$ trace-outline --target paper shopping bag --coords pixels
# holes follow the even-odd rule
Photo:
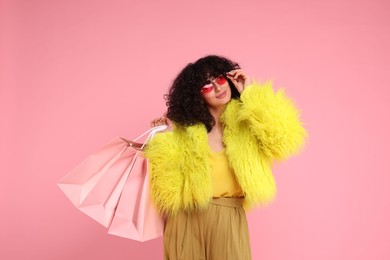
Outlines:
[[[149,240],[157,237],[162,236],[164,224],[162,219],[153,205],[151,199],[150,195],[149,180],[148,161],[140,154],[139,158],[135,162],[123,189],[114,217],[109,229],[109,233],[111,234],[141,241]]]
[[[58,185],[65,194],[78,209],[109,229],[115,218],[115,227],[110,228],[110,233],[142,241],[154,238],[162,235],[163,226],[163,222],[151,202],[150,197],[147,161],[143,156],[142,150],[147,141],[157,132],[165,129],[167,126],[158,126],[149,130],[134,140],[136,140],[145,135],[149,134],[144,143],[132,146],[134,142],[118,137],[115,138],[96,152],[89,156],[59,181]],[[129,227],[130,222],[119,225],[120,220],[129,219],[128,211],[135,212],[136,216],[130,218],[134,224],[134,229]],[[115,216],[118,206],[120,210],[116,218]],[[127,209],[126,206],[133,207],[132,209]],[[130,200],[131,204],[127,204]],[[138,232],[136,236],[134,232]]]

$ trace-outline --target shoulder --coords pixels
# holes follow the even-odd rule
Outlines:
[[[199,138],[207,137],[207,132],[206,127],[202,124],[197,124],[190,126],[182,126],[174,124],[174,127],[172,131],[157,133],[150,141],[149,139],[148,145],[146,151],[148,155],[155,150],[161,152],[165,151],[170,152],[180,147],[185,146],[193,142],[199,141]]]

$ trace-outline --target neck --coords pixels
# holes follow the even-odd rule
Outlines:
[[[223,108],[219,109],[213,108],[209,108],[210,114],[214,117],[215,123],[211,130],[208,134],[208,142],[211,149],[211,150],[216,151],[221,151],[224,147],[223,140],[223,128],[220,119],[221,113],[222,115]]]
[[[212,107],[214,108],[209,108],[209,110],[215,121],[215,126],[214,124],[213,129],[217,128],[219,129],[223,128],[222,127],[220,120],[220,117],[222,113],[223,109],[223,107]]]

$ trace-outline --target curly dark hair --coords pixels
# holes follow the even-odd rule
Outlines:
[[[215,123],[213,116],[210,113],[207,106],[200,93],[201,88],[207,83],[208,78],[212,77],[216,77],[222,74],[224,75],[231,70],[240,68],[238,64],[224,57],[212,55],[201,58],[194,63],[189,63],[178,75],[174,81],[168,93],[164,96],[166,100],[166,104],[168,108],[166,116],[180,126],[189,126],[199,123],[203,123],[206,127],[208,132],[211,130]],[[227,79],[232,93],[232,98],[239,98],[240,94],[229,79]]]

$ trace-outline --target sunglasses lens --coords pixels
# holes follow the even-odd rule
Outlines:
[[[225,77],[221,75],[222,76],[220,76],[215,79],[215,81],[218,85],[222,85],[226,83],[226,78]]]
[[[213,85],[211,84],[207,84],[209,85],[204,85],[206,86],[202,87],[201,92],[202,93],[206,94],[211,92],[213,88]]]

